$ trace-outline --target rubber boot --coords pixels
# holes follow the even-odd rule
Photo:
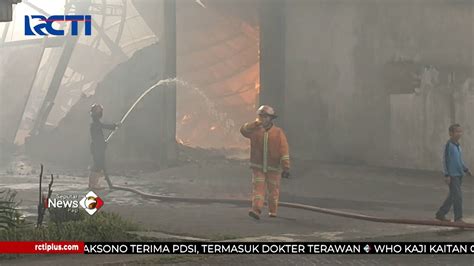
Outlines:
[[[248,214],[249,216],[257,220],[261,219],[260,218],[260,212],[258,211],[254,211],[256,210],[250,209]]]

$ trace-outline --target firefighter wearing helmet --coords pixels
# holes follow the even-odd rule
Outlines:
[[[92,119],[92,123],[90,125],[91,145],[90,145],[93,162],[89,178],[89,189],[102,189],[99,184],[100,182],[100,178],[105,175],[105,156],[106,144],[104,136],[103,129],[114,130],[120,126],[120,123],[112,124],[106,124],[101,122],[101,117],[102,119],[104,109],[102,105],[98,104],[93,104],[90,110],[90,114]]]
[[[250,163],[250,167],[253,173],[252,178],[253,191],[252,196],[252,206],[249,212],[249,216],[256,219],[260,219],[260,215],[264,204],[266,186],[269,194],[268,197],[269,217],[277,217],[277,212],[279,197],[280,181],[281,177],[285,178],[289,178],[290,163],[289,152],[289,146],[285,134],[281,128],[275,126],[272,121],[277,118],[273,107],[266,105],[262,105],[257,111],[258,118],[255,121],[244,124],[240,130],[243,136],[250,139],[251,146]]]

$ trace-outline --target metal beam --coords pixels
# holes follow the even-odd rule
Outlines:
[[[118,44],[113,41],[100,26],[95,20],[92,20],[92,24],[94,28],[98,33],[108,48],[111,50],[112,56],[118,56],[122,59],[126,58],[127,57]]]
[[[72,36],[68,33],[66,37],[66,41],[63,46],[63,50],[59,59],[58,64],[54,73],[49,87],[47,93],[45,97],[42,105],[38,112],[38,115],[31,133],[32,137],[33,136],[37,135],[42,129],[53,107],[55,99],[59,90],[63,78],[73,52],[78,40],[79,40],[80,36]],[[86,3],[88,2],[83,2],[82,4],[78,5],[77,10],[80,13],[86,13],[90,7]],[[82,32],[84,26],[81,22],[78,25],[78,32]]]
[[[49,17],[50,15],[43,9],[42,9],[39,7],[33,4],[28,1],[24,1],[24,5],[25,4],[38,12],[45,16]]]
[[[41,53],[40,54],[39,59],[36,65],[36,70],[32,79],[31,82],[29,91],[23,106],[22,113],[18,120],[16,130],[11,143],[14,143],[20,129],[21,124],[28,104],[28,101],[31,95],[33,88],[34,84],[35,84],[38,73],[40,71],[40,67],[43,60],[44,54],[47,47],[46,48],[46,43],[49,38],[43,38],[42,41]]]

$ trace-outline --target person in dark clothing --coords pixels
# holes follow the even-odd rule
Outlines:
[[[473,176],[467,167],[466,167],[462,158],[462,151],[459,142],[463,132],[461,126],[458,124],[454,124],[449,127],[449,132],[450,138],[446,145],[445,144],[443,159],[443,164],[445,180],[449,187],[449,193],[446,199],[436,214],[436,219],[443,221],[450,221],[445,216],[453,205],[454,218],[455,222],[463,222],[462,217],[463,216],[462,209],[462,192],[461,187],[462,183],[462,179],[465,173],[470,176]]]
[[[100,121],[103,115],[103,109],[102,105],[98,104],[93,104],[90,111],[92,122],[90,125],[91,145],[90,146],[93,162],[89,179],[89,189],[102,189],[99,185],[100,177],[106,174],[105,169],[105,152],[107,144],[104,137],[103,129],[114,130],[120,127],[120,123],[110,124],[105,124]]]

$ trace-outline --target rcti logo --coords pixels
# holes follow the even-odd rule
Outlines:
[[[79,206],[85,209],[85,211],[91,215],[95,214],[104,204],[103,200],[92,191],[90,191],[79,201],[77,195],[59,195],[54,198],[44,199],[44,206],[47,208],[63,208],[68,209],[76,213],[79,208]]]
[[[25,35],[30,36],[38,35],[43,36],[51,35],[56,36],[65,36],[65,31],[60,29],[56,29],[52,26],[54,22],[71,22],[71,30],[70,32],[72,36],[77,36],[79,33],[79,22],[84,23],[84,30],[86,36],[90,36],[92,32],[92,19],[90,15],[54,15],[47,18],[47,17],[40,15],[34,15],[30,16],[26,15],[25,18]],[[32,21],[37,21],[36,25],[32,27]]]

